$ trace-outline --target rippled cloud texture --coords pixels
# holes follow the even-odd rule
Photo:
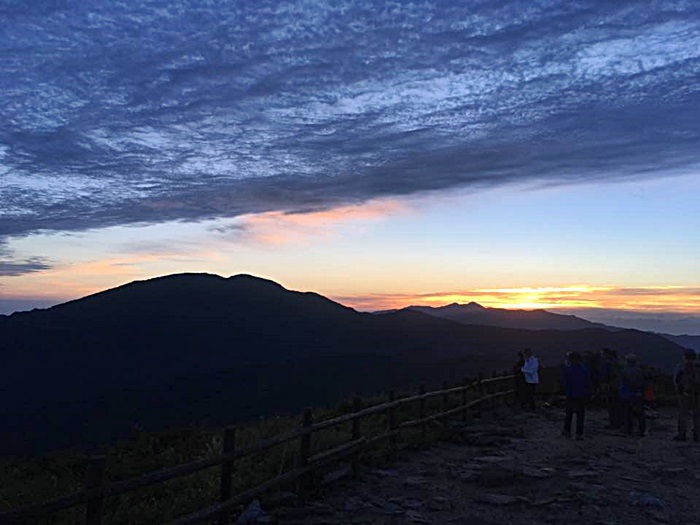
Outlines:
[[[0,1],[0,238],[45,230],[82,230],[122,224],[231,217],[251,213],[319,210],[430,191],[534,181],[557,183],[662,175],[691,169],[700,159],[700,3],[693,1],[640,2],[608,1],[503,1],[385,3],[358,0],[318,1],[139,1]],[[0,267],[3,274],[41,269],[43,260],[27,260]]]

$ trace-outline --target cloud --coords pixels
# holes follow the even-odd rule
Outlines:
[[[35,272],[51,269],[52,265],[46,258],[40,257],[17,258],[13,252],[0,240],[0,277],[13,277]]]
[[[0,118],[0,236],[24,235],[41,230],[82,230],[118,225],[326,209],[418,194],[526,182],[556,184],[658,176],[697,169],[700,162],[700,5],[683,0],[641,6],[602,0],[456,4],[440,2],[387,5],[369,0],[276,3],[164,1],[114,3],[100,0],[88,3],[15,3],[1,8]]]
[[[361,224],[378,220],[388,215],[406,211],[407,207],[396,202],[387,201],[373,202],[360,206],[341,206],[328,210],[286,212],[270,212],[259,214],[242,216],[235,223],[215,227],[214,231],[249,243],[272,246],[303,243],[312,238],[316,241],[320,238],[329,238],[337,234],[337,226],[352,224],[354,228]]]

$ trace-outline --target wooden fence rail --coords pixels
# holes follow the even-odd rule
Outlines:
[[[110,483],[105,478],[105,462],[103,456],[91,457],[87,467],[85,488],[81,491],[40,504],[0,512],[0,523],[22,523],[31,518],[41,518],[81,505],[85,506],[85,525],[102,525],[104,499],[193,474],[217,466],[221,467],[219,502],[174,521],[174,525],[189,525],[216,518],[220,524],[229,523],[229,514],[234,507],[272,489],[300,480],[303,485],[320,468],[350,457],[353,475],[359,472],[359,453],[383,442],[388,442],[390,457],[396,449],[398,436],[407,429],[419,427],[424,436],[426,424],[461,414],[462,421],[466,421],[468,410],[474,408],[481,410],[486,403],[490,408],[498,400],[514,393],[513,389],[495,390],[513,380],[515,376],[507,375],[485,379],[481,375],[477,381],[450,388],[445,385],[439,390],[428,392],[422,386],[419,394],[398,399],[392,391],[389,402],[361,409],[360,398],[353,399],[353,413],[315,422],[310,408],[304,409],[302,427],[257,442],[245,447],[237,448],[235,442],[235,427],[226,427],[223,434],[222,453],[217,456],[155,471],[132,479]],[[232,478],[236,460],[265,451],[275,446],[300,439],[298,468],[277,476],[243,492],[232,495]],[[311,456],[312,434],[338,425],[352,423],[351,441]],[[371,436],[361,434],[361,421],[370,415],[386,414],[386,432]],[[417,403],[417,419],[397,423],[397,408]],[[440,397],[440,412],[426,415],[426,400]],[[450,395],[460,394],[459,406],[449,408]],[[477,399],[468,400],[468,390],[478,394]]]

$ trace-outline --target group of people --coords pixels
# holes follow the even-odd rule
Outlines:
[[[597,396],[608,410],[609,422],[608,428],[621,430],[627,435],[644,436],[646,431],[645,405],[653,409],[654,399],[654,378],[648,368],[640,366],[636,354],[629,354],[621,361],[615,350],[607,349],[595,354],[587,352],[585,356],[577,352],[569,352],[561,369],[561,388],[566,397],[564,426],[562,433],[565,437],[572,438],[572,422],[576,416],[575,439],[583,440],[586,405]],[[673,378],[679,406],[677,435],[672,439],[685,442],[688,438],[689,420],[693,422],[693,441],[700,442],[700,360],[693,349],[685,349],[682,361],[677,368]],[[516,378],[516,395],[522,408],[535,410],[535,391],[539,381],[539,362],[529,348],[519,353],[513,372]]]

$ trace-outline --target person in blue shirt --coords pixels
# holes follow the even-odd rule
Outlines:
[[[592,386],[592,381],[590,371],[582,362],[582,356],[577,352],[570,352],[567,357],[567,362],[562,370],[562,384],[566,397],[566,417],[562,434],[566,437],[571,437],[571,430],[574,413],[576,415],[576,440],[583,440],[585,412],[586,404],[591,394]]]

